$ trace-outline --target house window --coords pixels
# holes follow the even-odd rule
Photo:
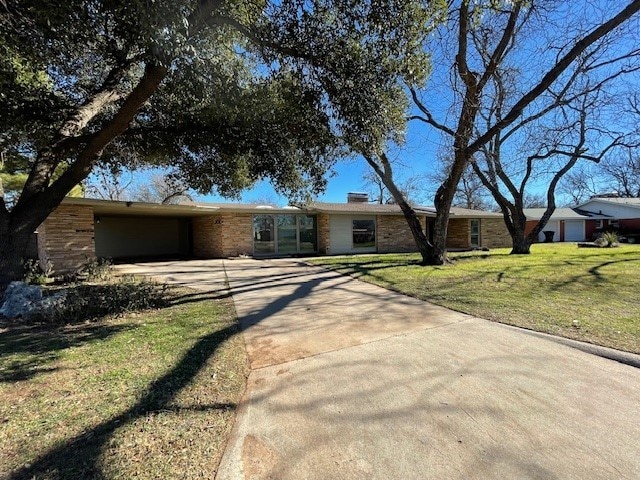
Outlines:
[[[619,220],[611,220],[610,222],[610,226],[613,228],[619,228]]]
[[[352,220],[353,248],[366,248],[375,247],[375,220]]]
[[[473,247],[480,247],[480,219],[470,219],[470,245]]]
[[[253,215],[253,232],[254,254],[258,256],[263,255],[281,255],[303,253],[313,253],[317,251],[317,216],[288,214],[272,215]]]
[[[603,220],[601,219],[595,221],[596,225],[596,229],[602,229],[603,227]]]

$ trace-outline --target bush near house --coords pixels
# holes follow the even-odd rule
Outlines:
[[[578,249],[575,244],[533,244],[530,255],[509,255],[509,249],[498,249],[488,252],[451,253],[452,264],[438,267],[420,267],[418,255],[381,255],[317,258],[313,263],[425,300],[460,311],[491,320],[615,348],[640,354],[640,299],[637,288],[637,280],[640,276],[640,245],[622,245],[618,248]]]

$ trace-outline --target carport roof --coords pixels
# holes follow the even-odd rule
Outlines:
[[[157,216],[190,217],[204,215],[210,215],[218,210],[215,208],[206,208],[202,207],[196,208],[192,205],[176,204],[171,204],[167,205],[142,202],[126,201],[117,201],[86,198],[66,197],[61,204],[66,205],[84,205],[93,207],[93,211],[95,215],[136,216]]]

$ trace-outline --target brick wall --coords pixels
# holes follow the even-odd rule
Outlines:
[[[202,258],[218,258],[222,257],[222,239],[221,235],[222,225],[222,220],[220,215],[214,215],[203,217],[193,217],[192,222],[193,246],[193,252],[194,256]]]
[[[404,252],[416,252],[417,248],[410,229],[404,216],[388,216],[384,215],[377,217],[377,248],[379,253]],[[425,231],[425,217],[419,217],[421,228]]]
[[[328,214],[324,213],[319,213],[317,216],[318,244],[318,253],[322,254],[326,254],[329,252],[330,244],[330,218]]]
[[[253,214],[224,213],[205,217],[194,217],[192,221],[193,229],[193,252],[195,256],[203,258],[221,258],[237,256],[243,254],[251,255],[253,251]]]
[[[221,235],[222,257],[231,257],[243,254],[249,255],[253,254],[253,214],[226,213],[220,215],[222,225]]]
[[[619,229],[623,229],[632,231],[636,231],[640,232],[640,218],[636,218],[638,219],[620,219],[619,222]]]
[[[449,220],[446,244],[447,248],[470,248],[470,219],[465,219],[453,218]]]
[[[488,248],[503,248],[512,246],[512,239],[502,218],[484,218],[480,220],[480,226],[481,246]]]
[[[89,206],[77,205],[61,205],[38,227],[38,257],[44,266],[49,260],[53,265],[53,274],[59,274],[74,273],[88,261],[95,258],[94,221],[93,208]]]

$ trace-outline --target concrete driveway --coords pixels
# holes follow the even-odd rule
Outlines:
[[[263,260],[240,259],[223,261],[244,334],[252,368],[245,397],[216,479],[449,479],[492,478],[588,479],[640,478],[640,370],[507,327],[444,309],[293,260]],[[178,279],[173,279],[205,290],[221,281]],[[220,278],[222,262],[211,262],[211,276]],[[194,267],[196,277],[206,277],[206,262]]]

